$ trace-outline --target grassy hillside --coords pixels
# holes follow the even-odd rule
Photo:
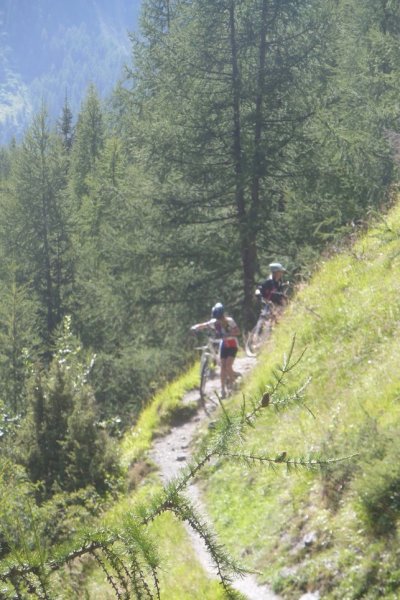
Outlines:
[[[302,357],[296,368],[290,372],[280,393],[287,397],[306,383],[305,401],[283,411],[264,408],[249,439],[241,443],[240,450],[275,458],[284,451],[288,461],[300,457],[319,456],[328,460],[352,455],[349,460],[333,462],[318,470],[288,469],[284,462],[272,469],[219,460],[205,470],[201,481],[210,513],[222,540],[235,558],[260,574],[260,580],[269,581],[284,599],[298,599],[305,591],[318,591],[323,599],[398,598],[400,594],[400,561],[397,526],[400,514],[400,378],[398,373],[400,314],[400,207],[396,207],[385,221],[381,221],[346,252],[322,261],[311,282],[297,294],[240,394],[226,403],[227,409],[234,411],[244,401],[259,400],[274,380],[274,372],[291,346],[295,335],[294,359]],[[122,445],[123,457],[134,487],[130,497],[112,508],[104,522],[115,525],[140,501],[150,499],[159,489],[158,477],[146,461],[146,453],[154,436],[163,432],[170,422],[183,417],[180,398],[198,382],[195,368],[163,391],[143,413],[137,425],[125,438]],[[154,537],[160,546],[163,595],[171,600],[184,598],[212,600],[223,596],[218,584],[209,580],[197,563],[182,527],[168,515],[155,524]],[[87,597],[106,597],[103,579],[90,579]]]
[[[161,485],[156,472],[146,456],[154,437],[161,435],[169,429],[170,424],[184,420],[197,407],[189,405],[183,407],[181,400],[186,392],[196,387],[198,378],[198,365],[195,365],[184,375],[156,394],[153,400],[143,411],[136,425],[124,438],[121,445],[121,462],[127,470],[128,488],[129,493],[112,506],[102,518],[101,525],[109,530],[116,531],[126,528],[126,518],[130,515],[137,515],[142,511],[139,507],[149,505],[161,491]],[[218,582],[209,578],[197,560],[184,526],[171,514],[163,514],[152,522],[147,530],[156,546],[161,565],[158,575],[163,598],[170,600],[202,600],[206,598],[214,600],[223,600],[224,596],[222,589]],[[80,583],[80,593],[90,600],[112,600],[115,595],[102,570],[93,564],[89,564],[84,577]]]
[[[266,411],[246,446],[255,452],[276,456],[277,452],[285,451],[288,458],[318,453],[328,458],[357,454],[352,460],[334,463],[321,471],[288,473],[283,464],[279,470],[245,467],[221,462],[210,469],[205,483],[208,506],[220,535],[232,553],[260,572],[284,598],[298,598],[301,592],[319,590],[322,598],[398,598],[400,594],[400,564],[398,525],[400,514],[400,379],[399,371],[400,331],[400,208],[396,207],[391,213],[347,252],[321,262],[320,268],[308,286],[300,291],[276,331],[244,393],[249,399],[259,397],[272,381],[271,371],[296,338],[295,354],[305,354],[298,366],[290,375],[285,392],[291,392],[310,379],[305,398],[308,409],[297,407],[282,413]]]

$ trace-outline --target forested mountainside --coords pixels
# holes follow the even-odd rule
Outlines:
[[[1,0],[0,10],[0,142],[5,143],[13,136],[20,136],[35,113],[40,109],[41,103],[45,101],[53,117],[59,117],[66,95],[74,110],[78,109],[90,82],[95,84],[103,97],[109,94],[116,84],[124,66],[130,58],[129,34],[137,30],[140,4],[138,0],[115,0],[108,2],[104,0],[79,1],[17,0]]]
[[[123,480],[115,451],[115,439],[135,418],[154,392],[194,360],[193,341],[188,338],[189,325],[209,315],[211,305],[221,300],[245,331],[255,320],[254,290],[271,260],[281,260],[289,270],[293,284],[308,278],[322,250],[336,248],[366,222],[372,213],[388,210],[397,186],[397,167],[391,142],[399,132],[400,7],[390,2],[343,0],[333,2],[288,0],[156,1],[143,1],[140,36],[130,42],[131,57],[125,80],[113,90],[111,101],[105,103],[95,85],[91,85],[79,110],[73,110],[67,95],[58,120],[51,117],[45,104],[34,115],[24,137],[0,148],[0,289],[0,381],[1,449],[11,473],[18,472],[34,498],[39,522],[48,544],[68,539],[68,526],[47,515],[76,509],[85,521],[109,493],[117,493]],[[13,544],[5,533],[0,554],[6,561]]]

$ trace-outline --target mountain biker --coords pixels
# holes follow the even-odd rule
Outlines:
[[[224,307],[222,303],[218,302],[213,307],[211,313],[211,319],[205,322],[196,324],[191,327],[191,331],[195,332],[208,328],[214,330],[217,339],[221,339],[219,348],[220,358],[220,365],[221,397],[226,398],[226,385],[232,385],[234,381],[240,374],[233,370],[233,365],[238,349],[238,344],[237,337],[240,333],[240,330],[233,318],[226,315]]]
[[[287,301],[287,297],[285,293],[285,285],[282,280],[283,276],[287,271],[280,262],[273,262],[269,264],[270,271],[270,275],[262,284],[257,287],[256,294],[261,296],[266,302],[271,302],[276,306],[280,307],[285,305]]]

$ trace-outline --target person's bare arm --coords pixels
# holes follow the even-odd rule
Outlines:
[[[240,335],[240,329],[236,323],[232,317],[229,323],[230,327],[229,330],[229,335],[236,336]]]
[[[191,329],[192,332],[196,332],[201,330],[206,329],[212,326],[212,322],[210,321],[206,321],[208,322],[199,323],[192,326]]]

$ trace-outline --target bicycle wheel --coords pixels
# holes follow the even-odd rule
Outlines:
[[[259,352],[262,346],[266,341],[270,334],[271,328],[271,324],[270,320],[259,319],[255,327],[250,332],[247,337],[245,344],[245,351],[247,356],[251,357],[255,357]]]
[[[209,354],[202,357],[200,367],[200,397],[204,405],[206,395],[205,391],[207,382],[210,378],[212,373]]]

